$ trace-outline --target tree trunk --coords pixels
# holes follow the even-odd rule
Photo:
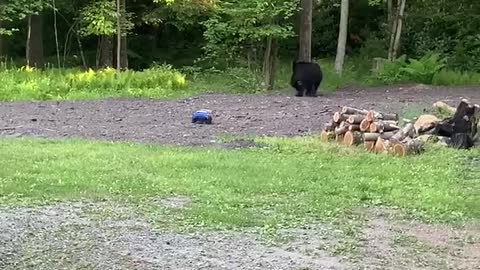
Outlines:
[[[56,3],[55,1],[57,0],[52,0],[52,4],[54,21],[54,29],[55,41],[57,57],[57,62],[58,68],[61,68],[60,52],[58,36],[57,17]]]
[[[312,0],[301,0],[301,7],[302,9],[300,17],[301,18],[299,36],[299,58],[298,60],[307,62],[311,62],[311,46],[312,24],[312,13],[313,5]]]
[[[396,19],[398,20],[397,25],[397,29],[395,35],[395,39],[392,54],[392,59],[396,59],[399,50],[400,44],[400,39],[402,31],[402,25],[406,0],[401,0],[401,1],[398,18]]]
[[[275,64],[277,49],[276,43],[273,39],[272,37],[268,37],[266,43],[264,59],[263,68],[265,88],[267,90],[272,90],[274,87]]]
[[[39,15],[31,14],[28,18],[28,28],[26,50],[26,55],[27,65],[33,67],[39,68],[43,68],[44,64],[43,38],[43,17],[40,13]]]
[[[128,49],[127,41],[127,37],[126,35],[122,37],[121,42],[121,68],[124,69],[128,69],[128,60],[127,47]]]
[[[121,68],[123,69],[127,69],[128,67],[128,56],[127,51],[128,47],[127,38],[127,34],[125,31],[121,37],[121,47],[120,58]],[[120,6],[121,10],[122,21],[126,19],[126,0],[121,0]]]
[[[3,48],[3,35],[0,35],[0,60],[1,62],[1,57],[2,59],[4,53]],[[2,23],[0,20],[0,30],[2,27]],[[1,0],[0,2],[1,4]]]
[[[397,28],[398,18],[399,14],[399,10],[400,4],[402,0],[397,0],[397,3],[395,7],[393,4],[393,0],[389,0],[392,1],[392,5],[390,10],[392,15],[390,17],[391,22],[390,24],[389,37],[388,58],[389,61],[393,61],[393,51],[395,39]]]
[[[116,53],[116,64],[117,72],[119,72],[121,68],[121,38],[122,34],[121,29],[121,17],[122,19],[121,9],[120,4],[121,6],[121,2],[120,0],[116,0],[117,21],[117,34]]]
[[[78,29],[78,25],[77,27],[76,25],[75,30],[76,28],[75,33],[79,50],[82,62],[83,67],[86,69],[87,67],[87,65],[83,50],[83,47],[80,38]]]
[[[101,36],[99,46],[99,50],[100,54],[99,59],[99,65],[97,65],[101,68],[106,67],[112,67],[113,65],[113,45],[112,38],[109,36]]]
[[[344,59],[345,55],[345,49],[347,37],[348,22],[349,0],[342,0],[341,3],[341,12],[339,30],[338,41],[337,46],[337,50],[335,62],[335,72],[339,74],[341,74],[343,70]]]

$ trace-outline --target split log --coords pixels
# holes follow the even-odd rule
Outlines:
[[[336,143],[341,144],[343,144],[344,139],[344,135],[342,134],[343,135],[339,135],[337,134],[335,138]]]
[[[392,141],[396,143],[397,142],[399,142],[403,140],[407,137],[413,137],[415,132],[414,125],[411,123],[410,123],[405,126],[405,127],[401,129],[393,135],[390,139]]]
[[[347,120],[349,115],[343,114],[339,112],[335,112],[333,116],[333,121],[337,123],[342,123],[340,122],[345,121]]]
[[[390,140],[382,139],[384,138],[379,137],[376,142],[375,145],[375,152],[378,153],[386,153],[390,152],[391,147],[391,143]]]
[[[364,141],[371,141],[375,142],[380,136],[380,133],[365,133],[363,134],[364,138]]]
[[[341,113],[346,114],[354,114],[365,115],[369,112],[367,110],[359,109],[346,106],[344,106],[341,111]]]
[[[421,153],[424,149],[424,142],[420,140],[416,139],[414,140],[408,140],[407,142],[399,143],[395,143],[397,144],[393,145],[392,152],[395,155],[402,157],[408,155]]]
[[[348,130],[351,131],[360,131],[360,125],[352,124],[348,126]]]
[[[372,122],[376,120],[389,120],[398,121],[398,114],[390,113],[380,113],[373,111],[369,111],[369,113],[367,113],[366,118],[369,122]]]
[[[363,133],[363,137],[364,141],[374,141],[374,142],[378,140],[378,138],[381,138],[387,140],[391,138],[395,133],[393,132],[386,132],[384,133]]]
[[[358,132],[353,132],[349,131],[344,135],[344,139],[343,141],[344,145],[350,146],[357,145],[363,142],[363,138],[362,133]]]
[[[364,146],[367,151],[372,152],[375,150],[375,141],[364,141]]]
[[[365,116],[361,115],[350,115],[348,119],[347,120],[348,123],[353,124],[360,124],[365,118]]]
[[[360,131],[366,132],[365,131],[369,130],[370,124],[370,122],[366,119],[364,119],[360,124]]]
[[[372,132],[386,132],[398,130],[401,128],[395,124],[392,124],[395,122],[389,121],[375,121],[377,122],[372,122],[370,125],[369,131]]]
[[[328,142],[335,139],[335,133],[331,131],[329,131],[323,130],[320,135],[320,141],[324,142]]]
[[[436,124],[441,120],[437,118],[437,117],[433,115],[426,114],[418,117],[419,118],[415,121],[414,126],[417,133],[423,133],[434,128]]]
[[[379,114],[372,111],[369,111],[366,116],[366,120],[371,123],[372,122],[375,120],[375,114]]]
[[[340,128],[348,127],[350,124],[348,122],[344,121],[342,122],[340,122],[338,126]]]
[[[343,125],[343,126],[335,128],[335,134],[338,135],[344,135],[348,130],[348,125]]]

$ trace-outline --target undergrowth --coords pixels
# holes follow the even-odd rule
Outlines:
[[[244,67],[228,68],[224,70],[218,70],[213,68],[205,69],[189,66],[178,69],[166,64],[139,71],[128,70],[117,73],[114,69],[108,68],[99,70],[61,69],[50,68],[45,70],[38,70],[27,67],[17,68],[5,65],[0,65],[0,101],[31,100],[58,100],[93,99],[115,97],[146,98],[158,98],[163,99],[185,97],[210,92],[237,94],[250,94],[265,93],[263,81],[259,72],[255,72]],[[386,63],[381,73],[373,74],[370,69],[370,65],[364,58],[358,57],[349,59],[345,64],[342,75],[335,73],[332,59],[320,59],[316,60],[321,66],[323,73],[323,80],[320,86],[319,93],[325,93],[347,86],[367,86],[411,82],[440,85],[480,85],[480,73],[459,72],[446,69],[444,64],[445,60],[437,54],[429,54],[419,59],[407,59],[404,55],[395,61]],[[289,84],[291,73],[291,63],[286,61],[280,61],[276,68],[276,77],[274,88],[281,91],[294,91]]]

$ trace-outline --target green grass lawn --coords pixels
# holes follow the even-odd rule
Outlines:
[[[264,139],[265,148],[230,150],[187,148],[119,143],[95,142],[79,140],[60,141],[37,139],[0,139],[0,196],[2,204],[33,204],[63,200],[127,200],[147,211],[168,214],[178,223],[182,222],[195,225],[230,227],[276,224],[294,224],[343,215],[361,206],[388,206],[400,208],[415,216],[434,221],[453,221],[480,217],[480,204],[478,193],[480,182],[480,171],[473,169],[474,157],[480,156],[480,150],[462,151],[440,148],[430,148],[423,155],[400,158],[382,155],[369,154],[360,149],[349,149],[334,145],[320,143],[316,138],[297,139]],[[165,197],[171,194],[188,195],[193,201],[190,207],[172,212],[160,208],[152,199]]]

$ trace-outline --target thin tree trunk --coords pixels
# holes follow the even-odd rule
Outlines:
[[[1,59],[4,53],[3,50],[3,35],[0,35],[0,62],[1,60]],[[2,27],[2,23],[0,20],[0,30]],[[1,0],[0,0],[0,4],[1,2]]]
[[[311,62],[311,46],[312,24],[312,13],[313,5],[312,0],[301,0],[301,7],[302,9],[300,17],[301,19],[300,23],[299,40],[299,58],[298,60],[307,62]]]
[[[58,36],[57,20],[57,16],[56,5],[55,0],[52,0],[53,13],[54,21],[54,28],[55,42],[56,46],[57,60],[58,68],[60,68],[61,67],[60,52]]]
[[[271,77],[273,76],[271,68],[272,54],[272,44],[273,40],[272,37],[268,37],[266,41],[266,44],[264,58],[263,68],[265,88],[267,90],[271,90],[272,88],[271,81]]]
[[[392,20],[389,35],[390,33],[389,37],[388,60],[390,61],[394,61],[393,56],[394,46],[397,29],[399,15],[401,3],[402,0],[397,0],[396,6],[393,6],[393,2],[392,5],[391,10],[392,14],[391,19]]]
[[[87,67],[86,60],[84,55],[83,48],[80,38],[80,37],[78,33],[78,26],[75,26],[76,30],[75,33],[77,41],[80,54],[83,66],[86,70]]]
[[[349,0],[342,0],[341,5],[341,13],[339,31],[337,47],[337,50],[335,62],[335,72],[339,74],[341,74],[343,70],[343,67],[345,55],[345,51],[347,36],[348,22]]]
[[[122,69],[128,69],[128,54],[127,50],[128,50],[127,36],[123,36],[121,42],[121,65]]]
[[[390,31],[392,28],[393,12],[394,12],[393,7],[393,0],[387,0],[387,22],[388,20],[387,26]]]
[[[128,51],[127,33],[124,33],[122,37],[121,38],[121,67],[124,69],[128,69]],[[123,20],[127,19],[126,18],[125,16],[126,12],[126,0],[121,0],[121,12]]]
[[[117,72],[120,72],[121,66],[121,44],[122,46],[121,39],[121,17],[122,17],[120,5],[120,0],[117,0],[116,2],[117,14],[117,52],[116,56],[117,61],[116,62]]]
[[[31,14],[28,18],[28,28],[26,50],[26,55],[27,65],[32,67],[43,68],[44,64],[43,39],[43,18],[42,14],[38,15]]]
[[[398,19],[397,28],[394,44],[393,49],[392,55],[392,59],[396,59],[399,49],[400,45],[400,41],[402,30],[402,25],[406,0],[401,0],[401,2]]]

